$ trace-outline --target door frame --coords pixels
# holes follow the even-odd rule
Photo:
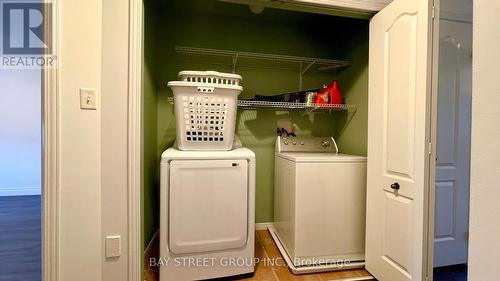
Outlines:
[[[129,56],[128,102],[128,142],[127,146],[128,154],[127,166],[128,188],[128,235],[129,239],[128,244],[129,251],[128,268],[128,281],[137,281],[142,280],[143,271],[142,266],[142,246],[141,239],[143,238],[142,223],[141,200],[142,188],[141,181],[142,123],[142,99],[143,61],[143,17],[144,13],[142,0],[129,0],[129,40],[128,44]]]
[[[42,228],[42,280],[48,280],[59,281],[59,240],[60,194],[60,126],[59,105],[60,101],[59,80],[59,62],[57,59],[54,67],[42,69],[41,73],[42,89],[42,148],[42,183],[41,192],[42,202],[41,206]],[[51,10],[44,10],[44,14],[52,14],[52,29],[48,26],[44,25],[44,34],[48,34],[52,37],[54,50],[53,54],[58,58],[60,57],[59,22],[59,17],[61,12],[60,5],[52,5],[51,9],[47,6]]]
[[[58,77],[57,69],[48,69],[42,71],[43,90],[42,99],[42,124],[43,128],[42,135],[42,205],[42,280],[59,280],[58,275],[59,253],[59,233],[60,199],[59,154],[59,117],[57,109],[59,98],[59,93],[57,85]]]
[[[437,137],[438,87],[439,52],[439,26],[440,0],[433,0],[432,23],[432,27],[430,28],[432,44],[431,56],[430,60],[431,66],[431,89],[429,139],[429,151],[430,155],[428,165],[429,169],[428,174],[429,175],[428,182],[427,194],[425,194],[427,205],[425,207],[427,210],[427,231],[426,235],[427,245],[426,249],[422,249],[426,252],[426,261],[427,259],[426,269],[427,281],[433,281],[434,248],[435,216],[435,186],[436,170],[437,144]]]

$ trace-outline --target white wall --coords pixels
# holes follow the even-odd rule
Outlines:
[[[127,181],[128,85],[128,38],[129,2],[121,0],[74,0],[70,1],[59,1],[60,19],[59,29],[60,37],[59,71],[60,85],[60,182],[60,232],[59,281],[69,280],[73,281],[128,280],[128,243],[127,226],[128,212]],[[98,102],[97,110],[81,110],[79,106],[79,88],[91,88],[97,90]],[[121,257],[105,259],[105,236],[120,235],[122,248]]]
[[[71,1],[57,1],[59,8],[59,58],[59,119],[60,124],[59,139],[59,174],[60,188],[58,192],[60,213],[59,224],[59,263],[58,268],[60,281],[102,281],[102,253],[101,174],[100,170],[101,164],[101,137],[100,110],[81,110],[79,104],[79,87],[96,89],[98,94],[98,105],[100,105],[101,85],[101,24],[102,0],[73,0]]]
[[[500,133],[498,126],[500,122],[500,55],[498,46],[500,45],[500,33],[497,29],[500,25],[500,1],[482,0],[474,0],[473,27],[473,85],[472,118],[471,163],[470,219],[469,262],[469,281],[494,281],[499,279],[500,271],[499,263],[500,259]]]
[[[33,195],[40,195],[41,189],[41,71],[37,69],[0,69],[0,196]]]
[[[129,8],[128,1],[120,0],[107,0],[102,2],[102,76],[101,119],[101,148],[102,223],[103,239],[107,236],[120,235],[123,245],[120,257],[104,259],[103,263],[102,280],[128,280],[128,256],[129,250],[127,246],[128,234],[128,227],[127,166],[128,101],[127,97],[128,89],[128,44]]]

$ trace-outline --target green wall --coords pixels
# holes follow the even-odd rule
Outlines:
[[[368,114],[368,43],[367,39],[357,38],[361,41],[353,47],[351,52],[346,59],[351,60],[354,64],[339,75],[339,81],[348,81],[345,85],[344,91],[346,103],[356,105],[357,111],[346,127],[342,124],[338,124],[338,132],[336,140],[342,153],[367,156]],[[365,37],[363,34],[359,37]],[[366,37],[369,35],[366,33]]]
[[[367,76],[366,69],[368,52],[366,43],[368,38],[368,21],[270,9],[265,9],[261,15],[252,14],[247,6],[211,1],[167,1],[151,6],[146,6],[146,28],[154,22],[154,28],[146,29],[145,53],[152,56],[145,58],[145,67],[151,70],[148,83],[153,85],[145,90],[145,128],[149,128],[144,146],[154,145],[155,154],[151,153],[152,147],[145,147],[145,163],[151,163],[145,175],[150,178],[144,181],[144,212],[145,244],[158,227],[158,182],[159,159],[162,152],[173,144],[175,137],[175,119],[172,105],[166,99],[173,94],[166,85],[168,81],[177,80],[177,73],[182,70],[212,70],[231,72],[228,67],[198,63],[187,63],[175,54],[174,45],[247,51],[353,60],[353,66],[339,74],[325,73],[308,73],[304,78],[304,88],[315,88],[338,78],[347,100],[361,106],[349,126],[342,132],[347,137],[340,137],[340,148],[352,154],[366,155],[366,122]],[[298,111],[246,110],[239,109],[237,117],[237,130],[243,144],[255,152],[257,161],[256,196],[256,223],[273,221],[274,144],[276,136],[276,121],[281,118],[293,120],[297,125],[297,135],[325,136],[336,135],[344,126],[346,116],[342,113],[320,113],[303,116]],[[236,72],[243,77],[242,85],[244,90],[239,98],[247,98],[256,95],[269,95],[298,89],[298,71],[291,71],[237,67]],[[151,120],[156,113],[157,120]],[[156,97],[151,93],[156,90]],[[156,125],[156,132],[151,131]]]
[[[145,30],[144,36],[143,71],[142,121],[142,144],[141,163],[142,170],[141,177],[142,186],[141,193],[142,213],[143,247],[145,248],[153,236],[159,224],[159,166],[157,156],[157,87],[154,75],[156,73],[155,66],[155,52],[156,46],[154,43],[156,20],[156,15],[151,8],[150,3],[145,3],[145,20],[144,24]]]

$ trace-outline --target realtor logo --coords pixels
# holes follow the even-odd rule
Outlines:
[[[51,67],[55,58],[53,55],[52,20],[52,3],[48,2],[34,1],[30,2],[24,1],[6,1],[2,3],[1,15],[2,15],[1,26],[2,38],[1,67]]]

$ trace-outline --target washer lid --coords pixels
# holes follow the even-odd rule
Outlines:
[[[300,152],[284,152],[282,153],[277,153],[276,156],[296,162],[315,163],[335,163],[356,162],[366,162],[368,158],[360,156],[343,154],[328,153]]]

